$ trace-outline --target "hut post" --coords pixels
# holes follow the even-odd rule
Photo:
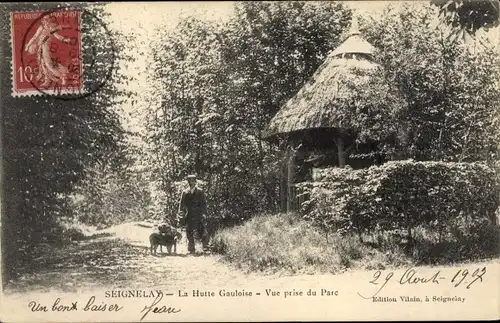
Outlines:
[[[297,172],[297,166],[295,153],[293,149],[293,144],[292,142],[288,149],[288,153],[287,155],[288,159],[288,163],[287,190],[288,194],[287,195],[287,213],[296,211],[296,200],[295,183]]]
[[[282,160],[280,167],[280,191],[279,189],[280,195],[280,212],[287,212],[288,188],[288,164],[290,152],[287,147],[282,144],[281,143],[280,148],[279,147]]]
[[[338,160],[339,166],[340,168],[344,168],[346,164],[346,157],[344,139],[341,137],[343,136],[339,136],[335,141],[337,147],[338,153]]]
[[[296,168],[294,180],[294,195],[295,199],[294,203],[295,207],[294,211],[299,211],[301,206],[304,201],[304,199],[297,187],[297,183],[302,183],[308,179],[308,166],[305,161],[306,153],[303,143],[304,138],[301,143],[295,152],[295,168]]]

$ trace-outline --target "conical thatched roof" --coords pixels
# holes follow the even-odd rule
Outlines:
[[[343,43],[329,54],[323,63],[304,86],[300,89],[298,93],[287,102],[272,119],[265,133],[267,137],[314,128],[343,128],[336,107],[340,101],[349,102],[354,96],[352,83],[361,87],[368,82],[372,73],[376,72],[379,66],[373,59],[374,47],[362,38],[357,28],[357,22],[353,19],[351,30]]]

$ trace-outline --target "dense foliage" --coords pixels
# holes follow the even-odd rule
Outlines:
[[[196,172],[205,184],[209,201],[209,213],[214,221],[229,224],[239,221],[257,213],[276,209],[277,197],[278,156],[276,147],[261,140],[262,132],[270,119],[283,103],[300,88],[307,78],[312,74],[341,35],[349,20],[349,12],[343,5],[330,3],[236,3],[235,16],[223,26],[190,18],[182,22],[174,32],[158,31],[160,41],[153,43],[154,54],[152,66],[158,78],[156,93],[161,93],[160,105],[148,108],[147,133],[146,141],[151,151],[148,162],[153,172],[152,177],[165,196],[166,205],[156,207],[167,214],[176,213],[179,183],[189,172]]]
[[[382,250],[378,250],[361,242],[355,235],[331,235],[329,239],[325,240],[323,234],[308,221],[293,213],[279,213],[277,214],[264,214],[254,217],[243,225],[230,228],[217,232],[213,240],[213,252],[221,254],[223,259],[229,261],[243,270],[285,274],[293,274],[342,273],[346,268],[379,269],[388,266],[410,266],[414,262],[400,251],[386,252]]]
[[[491,162],[498,159],[499,125],[495,117],[500,101],[498,82],[500,78],[500,63],[498,55],[498,44],[476,45],[467,48],[463,43],[448,39],[445,33],[432,24],[437,9],[431,7],[415,8],[413,4],[404,6],[401,11],[387,11],[379,21],[365,21],[363,31],[367,38],[379,51],[378,58],[384,67],[387,82],[398,89],[405,104],[395,111],[390,120],[397,129],[398,137],[393,158],[400,159],[411,158],[419,160],[472,161],[483,160]]]
[[[174,31],[158,27],[150,44],[152,52],[146,73],[152,82],[149,94],[140,96],[125,89],[129,78],[117,68],[104,88],[92,96],[72,101],[62,101],[49,96],[12,98],[10,77],[4,77],[0,82],[2,97],[2,154],[3,180],[2,241],[6,278],[13,275],[20,260],[29,260],[34,245],[59,239],[57,220],[70,215],[88,224],[107,225],[130,219],[154,218],[161,219],[175,214],[185,175],[196,171],[207,194],[213,227],[232,225],[257,214],[277,211],[279,196],[278,182],[284,158],[282,147],[285,142],[271,143],[262,140],[263,131],[278,109],[299,90],[324,60],[327,54],[341,42],[352,14],[345,5],[331,2],[238,2],[233,15],[225,24],[187,18]],[[377,59],[385,71],[359,94],[358,101],[371,101],[367,108],[345,106],[344,122],[357,131],[359,143],[375,139],[391,159],[413,159],[423,161],[470,162],[483,161],[490,164],[497,159],[500,140],[499,95],[500,64],[497,44],[466,46],[460,41],[451,39],[432,23],[439,8],[407,5],[399,11],[386,11],[379,20],[366,19],[361,22],[362,33],[378,50]],[[316,217],[326,229],[339,225],[344,228],[375,228],[377,223],[390,229],[390,222],[406,230],[417,225],[432,225],[431,216],[442,226],[439,232],[450,230],[446,219],[465,219],[453,226],[467,225],[467,232],[460,227],[457,232],[469,235],[476,222],[466,221],[465,216],[481,221],[494,207],[492,174],[485,166],[437,163],[401,163],[355,172],[338,170],[339,187],[335,194],[347,193],[334,201],[335,216],[324,217],[331,209],[318,208]],[[9,11],[52,7],[57,4],[12,4],[1,12],[2,53],[4,58],[0,66],[2,75],[10,75],[11,62]],[[131,135],[123,131],[119,108],[127,99],[142,113],[145,133]],[[118,61],[132,61],[126,55],[134,45],[129,38],[111,31]],[[100,55],[89,51],[111,38],[99,34],[99,28],[86,27],[91,36],[85,39],[87,55]],[[420,215],[413,206],[414,202],[439,206]],[[404,185],[414,190],[414,195],[403,194],[390,185]],[[437,186],[442,187],[435,195],[419,195],[423,188],[432,193]],[[353,199],[367,193],[373,204]],[[92,9],[97,16],[105,18],[105,12],[97,6]],[[373,221],[373,216],[387,215],[386,221]],[[474,22],[471,31],[489,24]],[[378,106],[393,102],[380,113]],[[375,214],[375,209],[382,207],[385,213]],[[383,96],[388,86],[392,96]],[[459,204],[458,197],[471,205]],[[396,209],[409,205],[406,211]]]
[[[3,278],[7,279],[14,275],[20,261],[30,261],[34,246],[59,239],[57,222],[58,218],[72,214],[67,200],[74,187],[85,177],[88,167],[107,161],[112,165],[121,164],[124,135],[117,112],[115,108],[120,102],[123,92],[116,85],[118,81],[123,82],[127,80],[115,70],[107,84],[94,95],[76,100],[62,100],[49,96],[14,97],[10,95],[12,88],[10,77],[3,77],[0,83],[2,96],[2,163],[3,169],[2,224]],[[9,12],[19,10],[38,10],[55,8],[57,4],[37,4],[11,4],[2,7],[1,18],[1,51],[3,56],[0,68],[3,76],[7,76],[11,74],[10,22]],[[108,54],[98,52],[109,46],[101,42],[108,42],[115,37],[106,35],[96,35],[85,39],[84,69],[89,69],[93,61],[85,58]],[[83,20],[83,29],[98,32],[104,29],[89,25],[97,21],[93,20]],[[104,12],[98,7],[90,9],[96,17],[104,18]],[[114,47],[118,56],[122,49],[122,43],[115,42]]]
[[[154,213],[172,214],[176,212],[180,181],[191,171],[199,174],[208,193],[212,218],[230,224],[257,213],[277,209],[279,176],[283,158],[279,147],[261,140],[263,130],[281,105],[298,91],[322,62],[328,52],[341,42],[350,18],[350,11],[340,4],[326,3],[237,3],[233,18],[226,23],[220,24],[188,18],[173,31],[158,30],[159,40],[152,43],[154,75],[159,76],[154,92],[159,104],[145,102],[147,114],[145,139],[150,151],[145,162],[152,171],[151,178],[157,185]],[[438,10],[430,6],[419,7],[409,4],[400,11],[386,11],[380,21],[364,20],[361,24],[363,35],[378,48],[377,59],[386,71],[372,80],[369,86],[364,86],[357,99],[370,102],[368,106],[344,110],[345,124],[356,130],[359,143],[377,139],[390,159],[403,159],[457,161],[492,161],[497,158],[498,126],[493,116],[499,103],[497,83],[500,73],[495,44],[470,52],[462,43],[450,40],[432,22]],[[385,103],[384,113],[374,113]]]
[[[379,234],[388,231],[400,232],[412,242],[412,232],[418,228],[427,228],[439,234],[439,242],[444,239],[459,239],[472,236],[481,238],[482,229],[495,224],[499,190],[494,171],[485,165],[474,163],[458,163],[399,161],[360,170],[344,169],[328,169],[320,171],[316,178],[316,182],[302,184],[303,193],[311,196],[303,206],[302,213],[328,232],[356,232],[360,234],[368,232]]]
[[[439,7],[439,14],[443,22],[454,28],[455,34],[466,33],[474,35],[476,31],[482,28],[486,29],[498,26],[499,24],[500,3],[495,0],[431,0],[431,3]]]
[[[131,139],[136,138],[136,135],[128,134],[126,146],[121,151],[123,155],[120,161],[117,165],[106,163],[99,163],[87,168],[85,178],[75,185],[69,199],[68,207],[72,210],[71,214],[74,219],[82,223],[100,228],[123,223],[129,221],[145,220],[150,218],[148,211],[151,201],[146,174],[137,162],[141,152]]]

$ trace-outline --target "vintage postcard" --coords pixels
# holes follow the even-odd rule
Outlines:
[[[500,318],[500,94],[499,1],[427,0],[423,1],[113,2],[0,3],[1,227],[1,284],[0,315],[1,322],[380,321],[397,320],[494,320]]]

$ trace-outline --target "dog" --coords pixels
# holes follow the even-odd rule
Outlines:
[[[157,247],[160,246],[160,251],[162,254],[162,246],[166,246],[169,254],[173,253],[172,252],[172,245],[174,250],[174,254],[176,253],[176,249],[177,241],[181,240],[182,235],[179,231],[172,227],[166,224],[162,224],[158,226],[159,233],[155,232],[151,234],[149,238],[150,244],[150,253],[154,255],[158,254],[157,253]]]

